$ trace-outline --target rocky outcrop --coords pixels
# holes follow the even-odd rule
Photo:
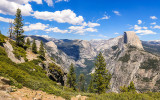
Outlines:
[[[20,60],[16,58],[14,54],[13,55],[13,51],[14,51],[12,46],[7,40],[6,43],[3,44],[6,52],[8,56],[13,62],[17,63],[21,63],[25,62],[23,58],[22,59],[22,56]]]
[[[138,37],[135,33],[134,31],[127,31],[125,32],[124,33],[124,43],[127,44],[134,46],[135,46],[140,49],[144,49],[143,48],[142,44]]]

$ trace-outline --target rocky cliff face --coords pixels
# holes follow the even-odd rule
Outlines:
[[[123,37],[120,39],[119,40],[118,45],[114,46],[111,48],[104,50],[104,52],[103,53],[107,63],[107,68],[110,72],[112,74],[111,85],[111,91],[117,92],[119,91],[119,87],[125,85],[129,85],[129,84],[132,80],[135,84],[136,89],[141,92],[142,91],[150,90],[154,91],[157,90],[159,91],[160,90],[159,86],[160,86],[159,82],[160,78],[160,64],[159,62],[160,58],[154,55],[143,50],[143,48],[141,42],[139,42],[141,40],[138,40],[137,36],[133,36],[135,35],[133,32],[125,32]],[[134,42],[133,40],[139,41],[138,42]],[[131,37],[130,34],[131,33]],[[124,40],[124,44],[123,42]]]
[[[128,32],[124,32],[124,43],[127,44],[134,46],[135,46],[140,49],[143,49],[143,47],[141,43],[141,42],[138,37],[135,33],[136,32],[130,31],[126,31]]]
[[[128,32],[124,32],[124,35],[108,40],[93,40],[89,41],[79,40],[68,40],[66,39],[60,40],[48,38],[39,37],[35,36],[37,40],[42,40],[45,44],[46,49],[48,54],[56,60],[56,62],[63,66],[64,69],[68,70],[69,66],[72,62],[75,66],[79,68],[78,73],[82,71],[84,73],[87,75],[92,72],[94,72],[94,64],[93,60],[101,50],[105,58],[107,63],[107,67],[106,67],[112,75],[111,84],[111,91],[118,92],[120,86],[127,85],[132,81],[134,82],[137,89],[137,90],[141,91],[150,90],[156,91],[160,90],[160,64],[159,62],[160,58],[157,56],[147,52],[144,50],[141,42],[138,37],[135,33],[131,31],[126,31]]]

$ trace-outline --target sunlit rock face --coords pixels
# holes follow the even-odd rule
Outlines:
[[[125,32],[124,33],[124,43],[127,44],[134,46],[135,46],[140,49],[143,49],[143,47],[141,42],[139,38],[135,33],[134,31],[127,31]]]
[[[119,92],[119,87],[125,85],[129,85],[130,82],[133,81],[137,90],[139,91],[143,91],[148,90],[157,91],[159,88],[160,84],[158,83],[160,79],[160,59],[159,57],[148,52],[144,50],[141,42],[138,36],[132,31],[125,31],[123,35],[107,40],[93,40],[89,41],[83,40],[78,40],[58,39],[46,38],[34,36],[35,39],[41,40],[44,42],[46,50],[49,56],[52,56],[58,64],[60,64],[64,69],[68,70],[71,63],[73,63],[77,68],[79,67],[83,67],[86,75],[88,75],[92,72],[94,72],[94,60],[96,56],[97,56],[99,52],[102,52],[107,64],[106,68],[107,68],[112,75],[112,77],[110,87],[110,91],[115,92]],[[147,61],[154,62],[156,65],[153,66],[148,64],[151,64]],[[152,68],[148,68],[144,66],[149,66]],[[81,72],[81,69],[77,71]]]

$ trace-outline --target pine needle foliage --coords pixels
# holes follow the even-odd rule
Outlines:
[[[94,84],[93,84],[95,92],[99,94],[105,93],[107,88],[108,90],[109,88],[109,87],[111,76],[108,72],[108,70],[106,68],[106,62],[101,52],[100,52],[98,56],[97,57],[96,61],[95,62],[95,67],[94,80]]]
[[[16,42],[18,46],[23,46],[24,40],[23,32],[24,34],[23,25],[25,24],[22,23],[23,19],[22,20],[21,10],[18,8],[15,16],[17,17],[14,19],[14,24],[13,22],[14,26],[14,33],[16,36]]]
[[[76,75],[74,67],[73,63],[72,65],[71,63],[69,73],[67,75],[67,83],[69,86],[69,87],[74,89],[75,91],[76,89]]]

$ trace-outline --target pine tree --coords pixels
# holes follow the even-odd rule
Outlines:
[[[28,37],[27,40],[26,44],[29,45],[30,45],[30,39]]]
[[[44,60],[45,58],[45,52],[42,40],[41,42],[39,52],[39,57]]]
[[[79,91],[80,91],[84,92],[85,90],[85,79],[84,74],[80,74],[79,79]]]
[[[110,79],[111,79],[111,75],[109,73],[108,75],[108,70],[106,70],[106,63],[104,58],[101,52],[100,53],[97,57],[95,64],[95,68],[94,79],[94,84],[95,92],[99,94],[104,93],[105,93],[106,89],[110,88],[109,87]]]
[[[33,53],[37,53],[37,47],[35,42],[35,38],[32,44],[32,51]]]
[[[22,20],[21,10],[18,8],[15,16],[17,17],[14,19],[14,33],[16,36],[16,42],[18,46],[23,46],[24,40],[23,32],[24,34],[23,26],[23,22],[22,24],[23,18]]]
[[[75,70],[73,64],[71,64],[70,67],[69,73],[67,75],[67,83],[69,86],[69,87],[74,89],[75,91],[76,89],[76,77]]]
[[[128,87],[128,92],[132,92],[130,91],[134,92],[136,89],[134,85],[133,81],[131,81],[129,86]]]
[[[93,77],[94,75],[92,73],[90,83],[88,87],[88,91],[91,93],[95,92],[94,91],[93,82]]]

